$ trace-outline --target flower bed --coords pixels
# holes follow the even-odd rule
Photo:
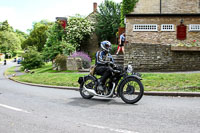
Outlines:
[[[171,50],[174,51],[200,51],[200,47],[194,47],[180,46],[171,46]]]
[[[172,45],[171,48],[172,51],[200,51],[200,41],[195,40],[194,39],[191,43],[187,44],[180,43],[175,45]]]

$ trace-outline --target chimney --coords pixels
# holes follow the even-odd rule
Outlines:
[[[96,12],[97,10],[97,3],[95,1],[93,4],[93,12]]]

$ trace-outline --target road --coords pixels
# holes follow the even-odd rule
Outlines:
[[[13,63],[9,63],[5,66],[0,65],[0,132],[3,133],[200,133],[200,98],[174,97],[145,96],[136,104],[132,105],[126,104],[119,98],[111,99],[94,98],[90,100],[86,100],[81,98],[78,91],[67,90],[30,86],[16,83],[5,78],[3,74],[6,68],[13,65]]]

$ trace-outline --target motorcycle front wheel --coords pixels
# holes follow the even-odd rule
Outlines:
[[[88,89],[94,89],[95,85],[95,80],[91,77],[87,76],[89,77],[86,77],[84,81],[80,86],[80,92],[81,96],[85,99],[90,99],[94,96],[90,94],[84,89],[84,87]]]
[[[144,93],[144,89],[143,85],[140,80],[130,77],[132,78],[126,78],[128,79],[124,80],[121,86],[119,91],[121,99],[126,103],[131,104],[133,104],[139,101],[142,97]]]

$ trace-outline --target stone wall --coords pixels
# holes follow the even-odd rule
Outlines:
[[[95,54],[99,49],[98,37],[97,36],[95,32],[91,34],[89,39],[84,43],[83,44],[81,47],[81,51],[83,51],[87,53],[91,56]]]
[[[177,71],[196,70],[200,70],[200,51],[171,51],[171,46],[169,45],[153,44],[155,45],[150,44],[130,43],[126,45],[125,46],[124,65],[127,66],[125,65],[131,64],[134,68],[135,70],[142,71]]]
[[[126,40],[130,43],[139,43],[158,44],[171,44],[186,43],[190,43],[194,40],[199,40],[200,36],[200,32],[193,32],[189,31],[189,24],[200,24],[200,15],[194,16],[190,16],[188,15],[184,16],[180,16],[168,15],[164,16],[160,15],[161,16],[151,15],[146,15],[141,16],[137,15],[138,16],[127,16],[126,19]],[[133,31],[133,24],[157,24],[158,26],[158,31],[148,32],[139,32]],[[184,23],[187,27],[187,36],[186,40],[181,41],[176,39],[177,29],[176,25],[180,25],[180,22],[182,18],[184,21]],[[161,24],[174,24],[174,31],[161,31]]]
[[[139,2],[137,3],[133,13],[142,13],[140,14],[145,13],[160,13],[160,0],[139,0]]]
[[[200,13],[199,0],[162,0],[161,3],[161,13],[194,13]],[[160,0],[139,0],[139,2],[137,3],[135,8],[132,14],[138,14],[136,13],[143,14],[156,13],[160,13]]]
[[[199,13],[199,0],[162,0],[162,13]]]

